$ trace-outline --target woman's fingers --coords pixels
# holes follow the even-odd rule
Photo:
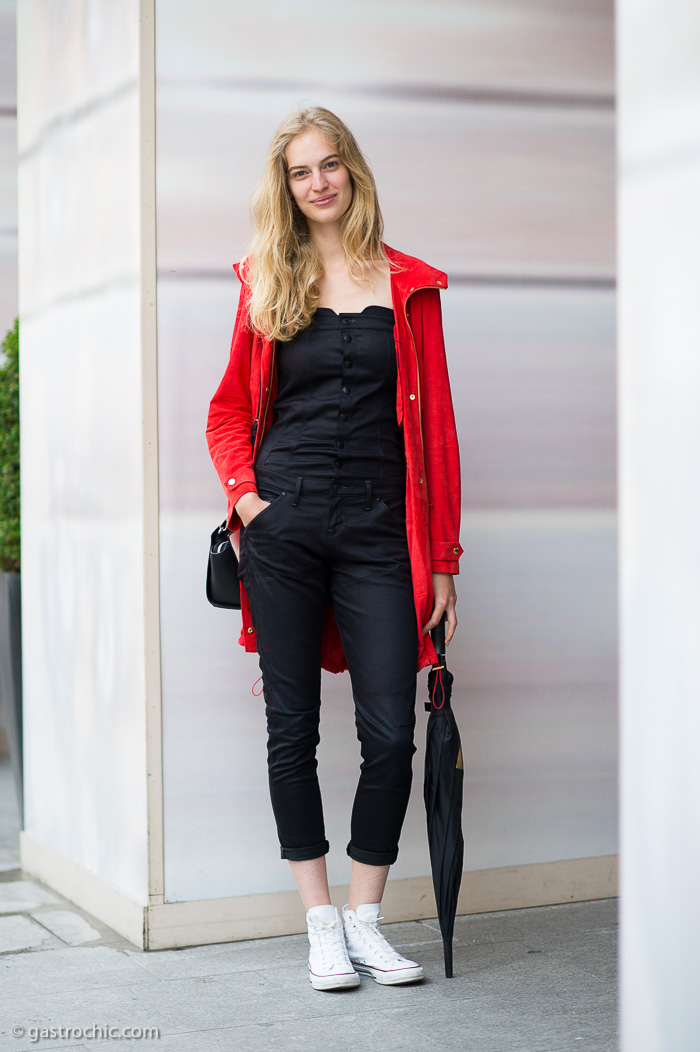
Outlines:
[[[424,635],[430,630],[438,626],[445,608],[444,605],[439,608],[436,602],[430,619],[423,628],[423,633]]]
[[[454,605],[454,602],[448,609],[447,619],[448,625],[445,639],[446,645],[449,645],[457,626],[458,622]]]
[[[434,604],[431,617],[422,630],[424,635],[439,624],[444,614],[446,613],[447,627],[445,641],[447,646],[454,635],[458,622],[456,614],[456,593],[452,574],[433,574],[433,586]]]

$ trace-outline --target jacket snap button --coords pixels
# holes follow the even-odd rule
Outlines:
[[[247,630],[249,634],[252,634],[254,632],[254,628],[249,626]]]
[[[416,395],[412,393],[412,394],[409,395],[410,400],[415,400]]]
[[[228,481],[228,485],[234,485],[236,480],[234,479],[236,478],[230,478]]]
[[[454,547],[453,549],[453,553],[458,555],[460,550],[459,547]]]
[[[423,477],[420,477],[418,481],[421,485],[424,481]]]

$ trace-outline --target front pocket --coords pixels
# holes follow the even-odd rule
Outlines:
[[[399,495],[384,498],[378,497],[376,499],[379,506],[392,518],[400,525],[404,528],[406,522],[405,499],[404,495]]]
[[[271,507],[275,504],[285,495],[283,491],[279,493],[258,489],[258,496],[263,500],[271,502],[259,512],[243,529],[247,532],[251,529],[256,522],[268,512]]]

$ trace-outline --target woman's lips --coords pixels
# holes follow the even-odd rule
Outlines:
[[[329,203],[334,200],[337,195],[333,194],[331,195],[327,195],[323,197],[315,199],[312,203],[315,205],[323,205]]]

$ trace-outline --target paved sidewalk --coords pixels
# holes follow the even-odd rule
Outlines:
[[[413,986],[385,988],[364,977],[358,989],[328,993],[313,991],[306,976],[307,937],[295,936],[144,953],[96,920],[19,871],[14,796],[6,760],[0,758],[0,1052],[58,1049],[85,1052],[115,1048],[115,1039],[76,1035],[35,1038],[35,1028],[158,1027],[160,1036],[144,1042],[160,1052],[376,1052],[615,1052],[616,899],[467,916],[456,919],[455,979],[444,980],[440,934],[435,920],[382,925],[390,941],[425,966],[426,982]],[[12,1037],[12,1025],[24,1028],[22,1036]]]

